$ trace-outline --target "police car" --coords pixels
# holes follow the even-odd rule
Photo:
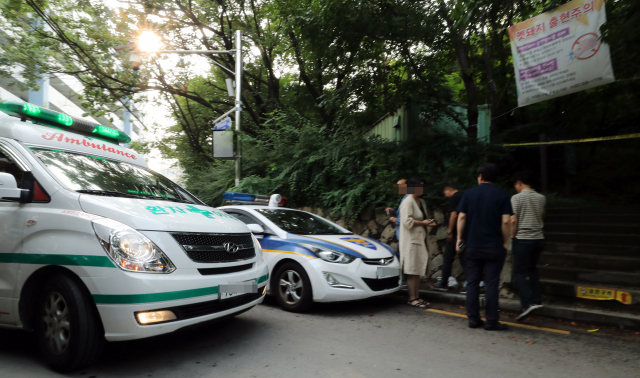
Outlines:
[[[260,243],[270,270],[270,278],[267,289],[270,294],[274,295],[282,308],[288,311],[301,312],[309,309],[314,302],[352,301],[392,293],[400,289],[400,273],[399,264],[390,247],[373,239],[354,234],[346,229],[312,213],[280,207],[287,201],[278,195],[267,196],[228,192],[223,195],[224,200],[233,204],[218,208],[247,224]]]
[[[172,332],[184,327],[239,314],[260,303],[266,291],[268,271],[260,245],[245,224],[225,213],[206,206],[183,188],[148,168],[142,156],[120,145],[131,140],[125,133],[27,103],[0,102],[0,327],[35,330],[44,359],[56,370],[73,371],[89,364],[98,357],[104,340],[115,341],[144,338]]]

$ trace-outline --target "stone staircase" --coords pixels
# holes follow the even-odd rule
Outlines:
[[[592,207],[590,208],[566,208],[548,209],[545,221],[545,232],[546,246],[539,264],[544,296],[551,301],[576,303],[587,308],[596,308],[630,313],[640,314],[640,207]],[[632,295],[632,305],[626,305],[614,300],[600,301],[576,298],[577,286],[586,286],[624,291]]]

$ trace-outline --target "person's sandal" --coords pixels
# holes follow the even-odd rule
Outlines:
[[[426,308],[427,306],[427,305],[422,299],[418,298],[416,299],[408,301],[407,304],[414,307],[422,308]]]
[[[431,303],[425,300],[420,298],[419,300],[426,306],[430,306],[431,304]]]

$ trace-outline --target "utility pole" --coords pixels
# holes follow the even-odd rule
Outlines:
[[[242,99],[241,95],[243,66],[242,61],[242,33],[240,30],[236,30],[236,49],[235,80],[236,84],[235,89],[235,107],[236,111],[235,115],[236,129],[237,135],[241,130],[241,125]],[[241,150],[239,141],[236,138],[236,148],[235,171],[235,183],[238,187],[241,177]]]
[[[235,53],[235,72],[214,61],[213,63],[228,73],[235,76],[235,101],[234,108],[223,114],[215,120],[208,122],[212,127],[235,111],[236,133],[241,132],[242,96],[242,73],[243,69],[242,58],[242,32],[236,29],[235,38],[235,49],[231,50],[159,50],[160,42],[160,37],[151,32],[147,32],[145,42],[152,42],[153,48],[146,48],[145,44],[141,40],[136,46],[136,50],[142,52],[164,54],[195,55],[224,54],[231,55]],[[239,185],[241,174],[241,160],[240,145],[236,139],[235,170],[235,186]]]

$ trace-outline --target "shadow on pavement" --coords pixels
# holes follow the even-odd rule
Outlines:
[[[259,344],[262,324],[259,319],[248,317],[244,314],[237,317],[195,328],[191,328],[164,335],[145,339],[107,343],[103,353],[99,361],[84,371],[80,371],[72,375],[83,375],[99,369],[102,373],[136,375],[153,372],[155,370],[171,370],[178,367],[183,363],[190,362],[202,357],[203,363],[208,363],[229,356],[228,350],[237,348],[246,343],[254,343]],[[0,360],[9,360],[15,363],[26,364],[38,364],[47,369],[40,357],[34,333],[0,329]]]

